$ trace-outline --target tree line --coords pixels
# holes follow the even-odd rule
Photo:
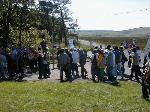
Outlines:
[[[22,45],[27,46],[35,45],[43,38],[44,38],[46,34],[48,36],[51,43],[56,41],[60,43],[63,42],[67,45],[67,41],[68,29],[74,29],[78,25],[73,22],[73,18],[70,17],[70,13],[69,6],[72,2],[69,0],[1,0],[0,3],[0,46],[4,47],[5,48],[11,45],[15,45],[20,46]],[[68,25],[67,27],[66,23],[67,21]]]

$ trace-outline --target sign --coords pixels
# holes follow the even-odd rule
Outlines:
[[[150,51],[150,35],[148,35],[148,40],[145,48],[144,55],[146,56]]]
[[[70,50],[71,49],[75,47],[74,44],[74,39],[70,39],[68,42]]]

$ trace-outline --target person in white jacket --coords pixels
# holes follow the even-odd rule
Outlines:
[[[80,75],[77,73],[79,73],[78,70],[78,66],[79,58],[79,54],[76,48],[74,48],[72,52],[72,60],[73,58],[72,67],[72,75],[75,76],[74,71],[76,71],[76,76]]]

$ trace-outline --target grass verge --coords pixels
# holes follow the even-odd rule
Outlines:
[[[93,112],[91,111],[98,112],[149,112],[150,110],[150,102],[143,99],[142,100],[141,93],[141,88],[139,84],[131,82],[122,82],[121,81],[120,86],[114,86],[107,84],[103,83],[81,82],[75,83],[71,83],[39,82],[24,82],[20,83],[16,82],[4,82],[0,83],[0,112],[61,112],[59,111],[66,112]]]

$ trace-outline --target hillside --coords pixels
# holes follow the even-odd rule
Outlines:
[[[150,27],[139,27],[141,28],[137,28],[126,30],[120,31],[106,30],[78,30],[79,36],[80,37],[92,37],[90,36],[99,37],[144,37],[148,34],[150,33]]]

